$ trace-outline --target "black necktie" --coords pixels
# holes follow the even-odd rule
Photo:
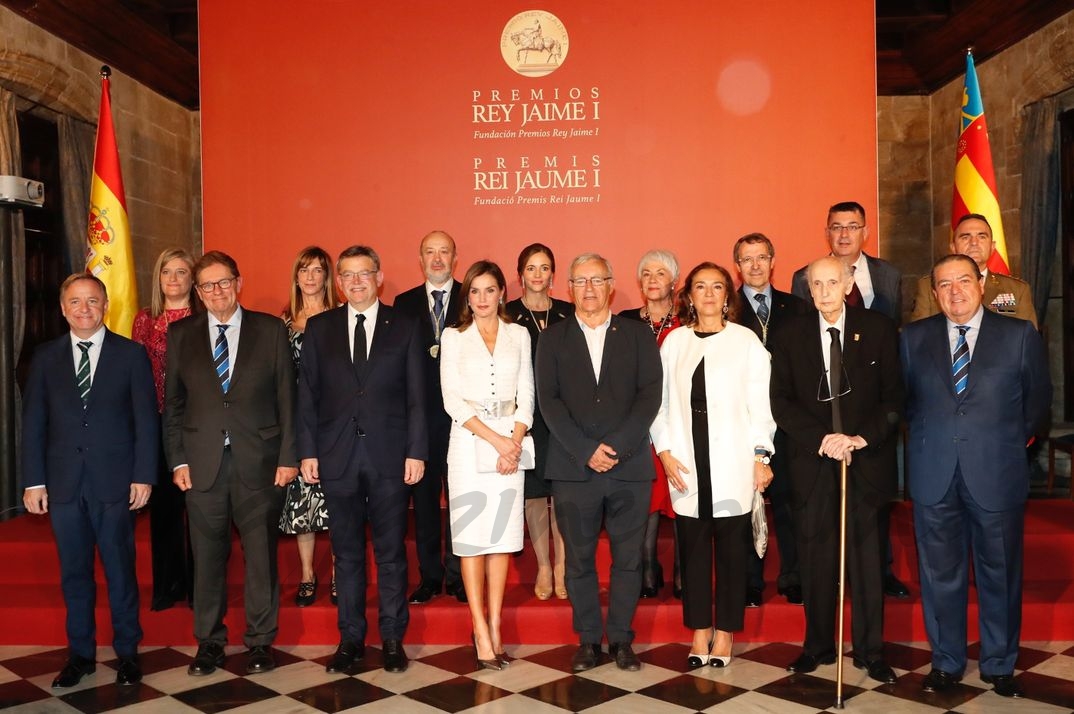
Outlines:
[[[433,290],[432,295],[434,299],[433,313],[433,317],[436,327],[436,338],[438,343],[445,325],[445,311],[444,300],[445,290]]]
[[[829,327],[827,331],[831,337],[829,368],[831,402],[832,406],[832,427],[834,433],[842,433],[841,411],[840,406],[841,378],[842,374],[840,332],[836,327]]]
[[[358,314],[354,334],[352,359],[355,368],[360,371],[365,366],[367,359],[367,342],[364,324],[366,317],[362,314]]]

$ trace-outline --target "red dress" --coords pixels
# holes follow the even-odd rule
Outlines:
[[[656,477],[651,493],[649,514],[658,512],[670,518],[675,517],[670,494],[670,488],[666,474],[653,446],[650,445],[656,473]],[[654,323],[641,316],[641,308],[621,311],[620,316],[640,321],[649,325],[653,332],[659,348],[666,337],[672,330],[677,328],[682,324],[677,315],[671,314],[659,323]]]
[[[149,307],[138,312],[132,325],[132,339],[146,348],[151,364],[154,381],[157,393],[158,411],[163,412],[167,337],[168,324],[191,315],[191,307],[175,309],[167,309],[157,318],[152,318]]]

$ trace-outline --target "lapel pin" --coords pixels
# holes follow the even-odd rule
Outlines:
[[[859,342],[860,340],[860,334],[858,333],[854,333],[853,337],[853,341],[855,342]]]

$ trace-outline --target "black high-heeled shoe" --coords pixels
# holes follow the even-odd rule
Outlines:
[[[306,607],[313,604],[316,598],[317,580],[316,574],[312,581],[303,581],[299,583],[295,598],[295,604],[299,607]]]
[[[494,658],[489,660],[481,659],[478,650],[476,643],[476,635],[473,633],[471,637],[475,654],[475,658],[478,669],[486,669],[496,671],[502,671],[504,665],[494,654]]]

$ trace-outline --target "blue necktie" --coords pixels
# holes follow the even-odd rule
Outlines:
[[[230,385],[229,356],[228,342],[225,334],[230,325],[226,324],[220,324],[217,326],[219,331],[218,336],[215,342],[213,355],[214,365],[216,372],[221,384],[222,390],[225,394],[229,391]]]
[[[91,387],[90,364],[88,351],[93,343],[89,341],[79,341],[78,346],[82,352],[76,374],[76,379],[81,399],[84,407],[86,406],[88,399],[88,395]]]
[[[755,299],[758,304],[756,312],[762,322],[767,323],[770,314],[770,310],[766,301],[767,296],[762,293],[755,294]]]
[[[970,353],[966,335],[971,326],[958,325],[959,334],[952,359],[952,371],[956,395],[961,396],[967,388],[970,359]]]

